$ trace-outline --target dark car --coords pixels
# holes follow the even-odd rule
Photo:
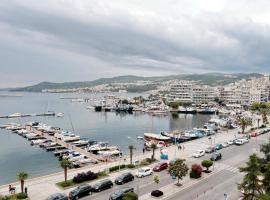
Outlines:
[[[168,164],[165,162],[161,163],[160,163],[156,165],[153,169],[153,171],[158,172],[164,170],[168,168]]]
[[[93,191],[96,192],[100,192],[100,191],[108,189],[113,187],[113,182],[111,180],[107,179],[106,179],[104,180],[103,180],[97,183],[93,186]]]
[[[215,153],[211,156],[210,160],[213,161],[217,161],[221,159],[222,158],[222,154],[220,153]]]
[[[122,188],[117,190],[112,194],[110,195],[109,199],[112,200],[122,200],[126,193],[127,194],[128,192],[132,192],[135,190],[132,188],[128,187],[126,188]]]
[[[126,183],[134,180],[134,177],[131,173],[127,172],[128,173],[124,173],[115,179],[115,184],[119,184],[118,185]]]
[[[216,144],[215,146],[216,150],[219,150],[223,148],[223,145],[221,144]]]
[[[51,195],[45,200],[68,200],[68,199],[67,195],[66,195],[62,193],[56,193]]]
[[[83,184],[79,186],[70,192],[69,195],[70,200],[78,199],[85,196],[90,195],[92,192],[92,187],[89,185],[87,184]]]

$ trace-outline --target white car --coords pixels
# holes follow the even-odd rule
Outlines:
[[[136,172],[136,176],[139,178],[141,178],[147,176],[154,174],[153,173],[152,169],[148,167],[144,167],[140,169]]]
[[[233,145],[235,143],[231,140],[230,139],[227,143],[230,145]]]
[[[194,152],[192,156],[196,158],[198,158],[205,155],[205,151],[203,150],[199,150],[195,152],[195,154]]]
[[[224,149],[225,148],[229,146],[229,143],[228,142],[224,142],[222,145]]]

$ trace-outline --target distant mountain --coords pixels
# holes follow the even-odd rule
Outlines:
[[[245,79],[252,77],[260,77],[264,75],[256,73],[240,73],[234,74],[212,73],[207,73],[205,74],[184,74],[167,76],[151,77],[130,76],[119,76],[111,78],[101,78],[93,81],[73,82],[54,83],[50,82],[42,82],[38,84],[26,87],[16,88],[9,90],[12,91],[21,91],[36,92],[40,92],[44,89],[66,89],[75,88],[90,87],[99,85],[103,84],[120,83],[130,83],[135,82],[140,80],[149,81],[153,81],[159,83],[163,81],[174,80],[190,80],[197,81],[203,84],[212,85],[223,85],[234,82],[238,80]]]

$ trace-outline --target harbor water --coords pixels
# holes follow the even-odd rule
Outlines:
[[[22,124],[31,121],[38,121],[67,130],[73,131],[83,138],[99,141],[106,141],[113,145],[118,146],[125,154],[129,153],[127,149],[129,144],[137,145],[128,138],[135,138],[142,135],[146,132],[160,133],[162,131],[170,131],[178,129],[183,130],[191,129],[196,127],[200,127],[209,120],[211,116],[207,115],[177,114],[179,115],[161,115],[153,116],[149,114],[140,112],[135,112],[132,114],[109,112],[96,112],[85,108],[89,105],[84,102],[73,102],[69,99],[62,99],[70,97],[86,97],[95,98],[106,94],[68,94],[28,93],[20,93],[23,97],[0,97],[0,115],[8,115],[18,112],[23,114],[38,113],[43,113],[49,111],[62,112],[66,115],[62,118],[52,117],[32,117],[22,118],[0,119],[0,124],[13,122]],[[0,184],[8,183],[16,180],[16,174],[20,171],[25,171],[31,174],[31,177],[57,172],[62,170],[57,159],[51,152],[47,152],[40,148],[31,146],[29,142],[18,135],[4,129],[0,129]],[[128,97],[140,96],[144,94],[127,93],[122,95]],[[0,92],[4,94],[8,94],[8,92]]]

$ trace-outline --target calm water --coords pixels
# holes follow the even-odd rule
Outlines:
[[[62,97],[81,97],[86,96],[91,97],[91,94],[59,94],[21,93],[24,97],[0,97],[0,115],[8,115],[16,112],[25,113],[40,113],[49,110],[66,113],[64,118],[45,117],[23,118],[17,119],[0,119],[0,124],[11,122],[23,123],[28,121],[32,121],[36,120],[42,122],[68,130],[73,130],[70,121],[72,121],[76,133],[84,137],[100,141],[107,141],[114,145],[118,145],[123,151],[127,151],[127,146],[133,142],[127,138],[141,136],[146,132],[152,132],[157,133],[164,131],[179,129],[190,129],[194,127],[199,127],[209,120],[210,116],[202,115],[186,115],[182,114],[177,117],[167,116],[152,116],[144,113],[126,114],[117,114],[112,112],[102,113],[98,113],[86,109],[87,104],[83,103],[75,102],[65,99],[59,99]],[[0,130],[0,184],[7,183],[16,180],[16,174],[20,171],[26,171],[30,173],[31,177],[48,174],[52,172],[57,172],[61,170],[58,165],[58,161],[53,155],[37,147],[32,147],[24,138],[5,130]],[[128,96],[138,96],[142,94],[125,94]],[[67,116],[70,115],[71,120]]]

